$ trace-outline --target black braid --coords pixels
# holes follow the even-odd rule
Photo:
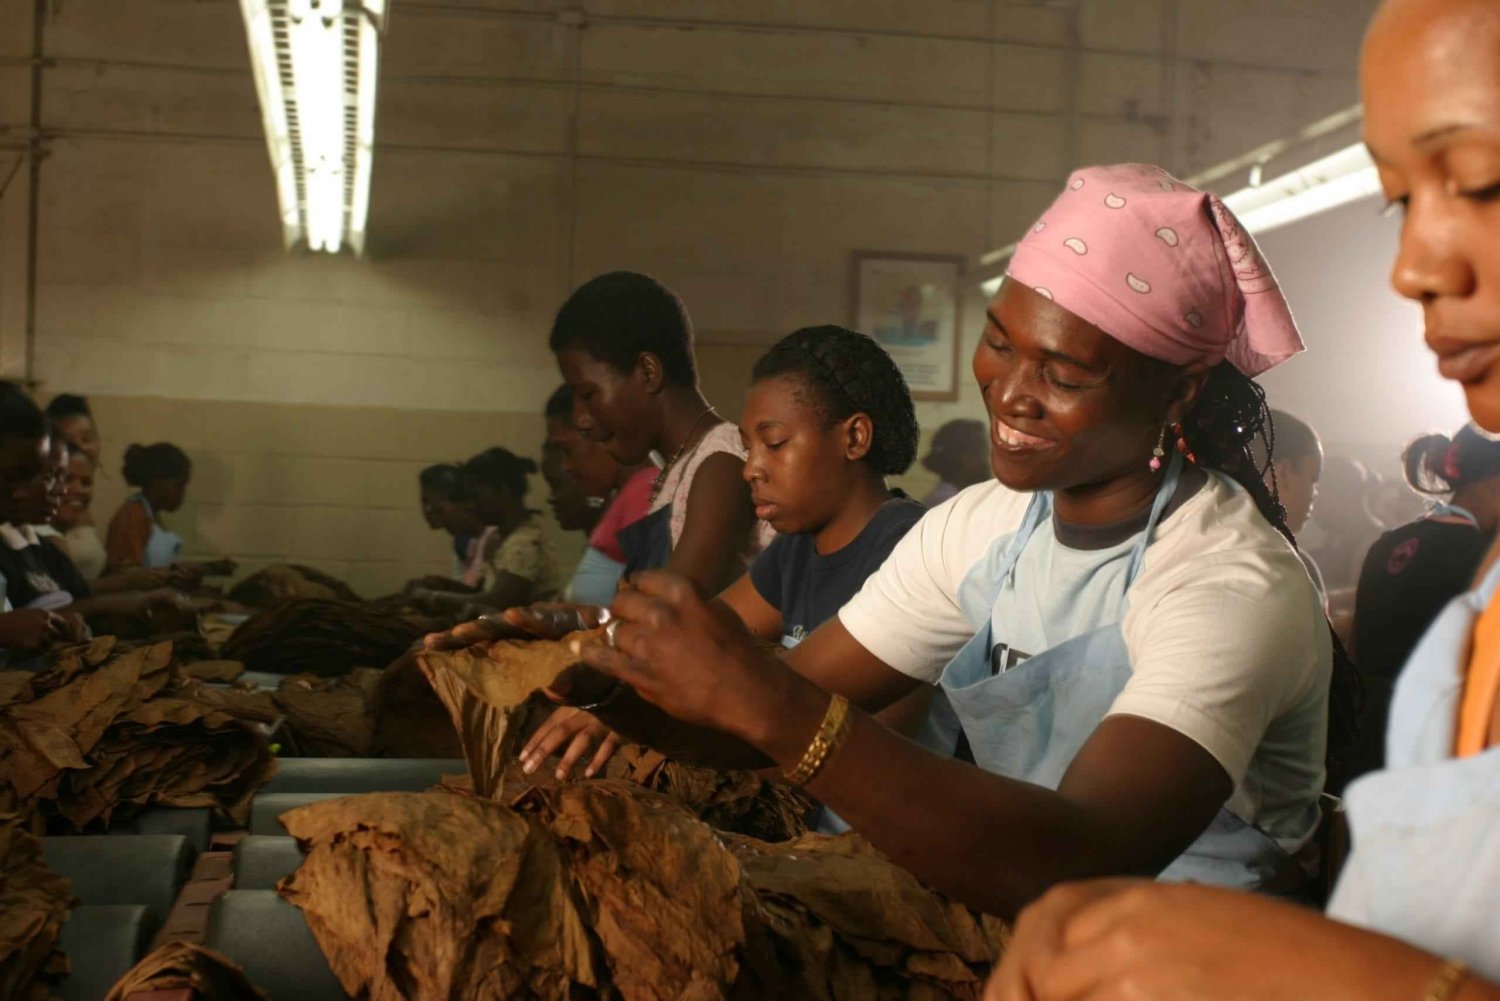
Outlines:
[[[862,412],[872,420],[874,431],[868,462],[884,476],[904,473],[915,459],[918,450],[919,428],[910,391],[902,372],[887,352],[871,337],[833,324],[800,329],[779,341],[755,365],[752,376],[754,381],[780,376],[798,376],[814,391],[814,405],[829,424]]]
[[[1182,429],[1186,445],[1201,465],[1227,474],[1247,490],[1267,520],[1296,548],[1296,540],[1286,521],[1286,511],[1281,502],[1274,469],[1275,425],[1262,387],[1225,361],[1213,369]],[[1352,661],[1330,623],[1334,654],[1330,693],[1327,763],[1331,788],[1340,788],[1343,767],[1357,740],[1363,699],[1362,683]]]

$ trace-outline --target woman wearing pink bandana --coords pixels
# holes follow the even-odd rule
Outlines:
[[[1270,428],[1254,376],[1302,349],[1285,301],[1252,240],[1219,202],[1152,167],[1129,165],[1080,170],[1021,243],[1007,280],[991,303],[972,365],[990,417],[992,481],[970,487],[920,520],[853,602],[781,660],[757,648],[735,618],[668,574],[643,575],[614,602],[608,638],[580,645],[584,664],[557,687],[613,729],[687,758],[780,768],[923,881],[987,911],[1007,917],[1057,882],[1088,876],[1143,873],[1298,896],[1317,867],[1312,843],[1324,779],[1334,645],[1315,590],[1285,533],[1280,506],[1250,455],[1250,441]],[[923,747],[884,728],[870,715],[923,685],[938,688]]]

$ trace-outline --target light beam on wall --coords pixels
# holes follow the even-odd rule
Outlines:
[[[284,241],[289,248],[304,240],[312,250],[336,253],[347,243],[358,255],[364,249],[373,154],[374,118],[380,42],[386,23],[387,0],[240,0],[271,164],[274,172]]]
[[[1225,197],[1224,201],[1251,233],[1259,235],[1379,193],[1381,189],[1376,169],[1364,145],[1358,143],[1275,178],[1237,191]]]

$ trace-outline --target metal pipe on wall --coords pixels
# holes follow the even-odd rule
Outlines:
[[[38,268],[38,242],[40,203],[39,190],[43,152],[41,135],[44,29],[47,12],[47,0],[35,0],[34,11],[28,151],[28,190],[25,285],[23,383],[29,387],[35,385],[35,356]]]

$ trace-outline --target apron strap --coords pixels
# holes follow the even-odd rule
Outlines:
[[[1031,537],[1037,528],[1046,518],[1050,517],[1052,505],[1051,493],[1047,491],[1037,491],[1032,497],[1021,524],[1010,543],[999,567],[999,583],[1001,588],[1010,583],[1020,557]]]
[[[1181,454],[1174,451],[1164,481],[1157,494],[1146,526],[1139,538],[1133,551],[1126,577],[1126,588],[1130,587],[1139,572],[1153,532],[1179,487],[1183,465]]]

